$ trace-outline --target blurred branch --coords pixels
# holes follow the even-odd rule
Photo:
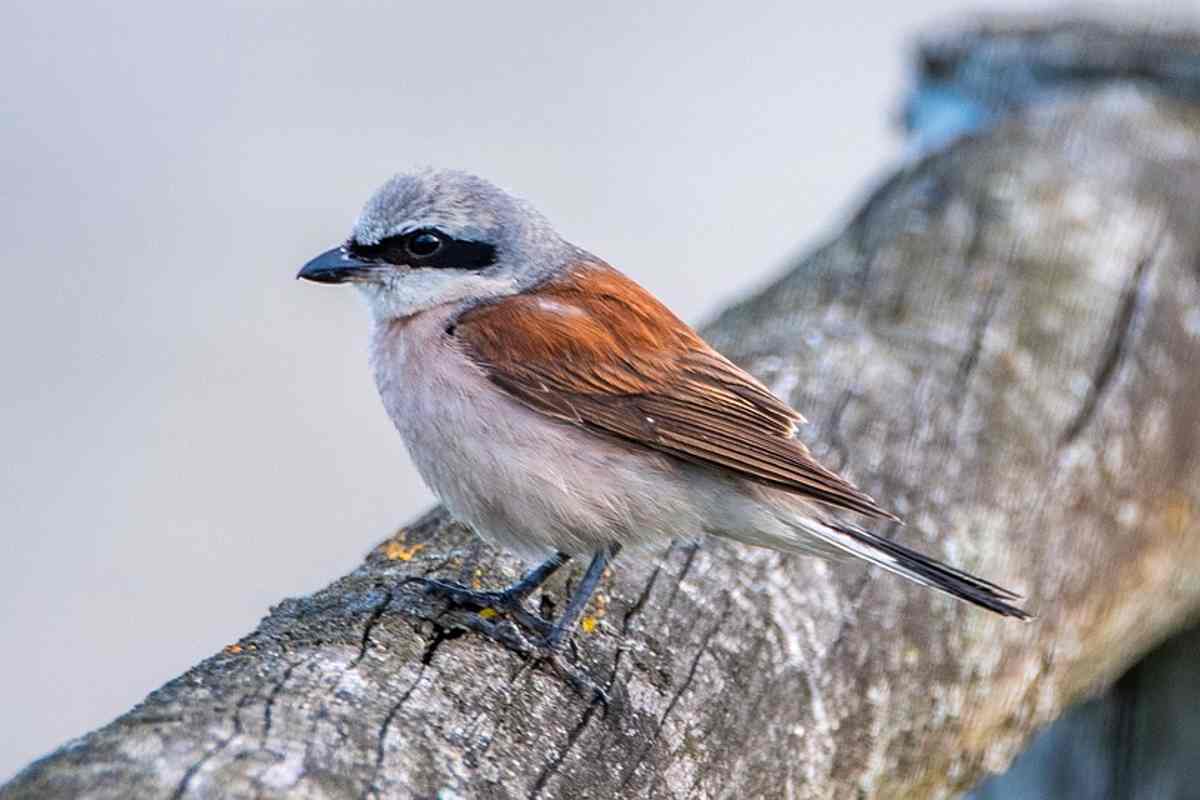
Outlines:
[[[986,780],[971,794],[972,800],[1010,800],[1014,798],[1119,798],[1123,800],[1182,800],[1193,797],[1200,778],[1200,704],[1196,703],[1200,695],[1200,625],[1177,633],[1133,666],[1100,696],[1075,705],[1063,716],[1038,734],[1007,772]]]
[[[434,511],[377,547],[357,570],[310,597],[283,601],[250,635],[158,690],[131,712],[33,764],[0,791],[1,797],[787,797],[920,797],[967,789],[986,771],[1003,768],[1035,729],[1104,684],[1200,610],[1200,214],[1200,109],[1142,70],[1137,80],[1074,81],[941,138],[976,133],[902,170],[875,194],[842,233],[765,291],[724,313],[706,332],[715,344],[793,400],[814,422],[803,434],[817,450],[911,520],[896,537],[1026,594],[1040,619],[1025,626],[989,616],[881,574],[720,544],[674,549],[647,575],[614,575],[593,612],[600,625],[578,636],[578,664],[611,689],[611,706],[588,706],[546,666],[528,663],[474,636],[405,581],[416,574],[505,583],[518,568]],[[1044,31],[954,33],[965,48],[1045,40]]]

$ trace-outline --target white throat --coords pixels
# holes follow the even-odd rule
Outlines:
[[[405,318],[437,306],[470,298],[489,299],[515,294],[519,290],[514,276],[478,273],[449,269],[418,269],[395,274],[385,282],[360,283],[356,286],[366,302],[376,323]]]

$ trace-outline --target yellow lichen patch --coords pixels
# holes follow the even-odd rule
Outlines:
[[[399,541],[389,541],[384,548],[384,556],[390,560],[410,561],[416,554],[426,546],[422,543],[407,546]]]
[[[598,624],[597,618],[592,616],[586,616],[581,620],[580,625],[585,633],[590,634],[594,632]]]
[[[241,653],[243,649],[240,644],[232,644],[225,647],[224,650],[225,653],[235,655]]]
[[[479,611],[479,616],[485,619],[490,619],[498,616],[498,612],[492,608],[486,608]]]

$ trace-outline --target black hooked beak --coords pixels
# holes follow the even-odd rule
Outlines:
[[[374,270],[379,268],[378,264],[358,259],[351,255],[344,245],[329,250],[308,261],[297,274],[298,278],[320,283],[337,284],[359,280]]]

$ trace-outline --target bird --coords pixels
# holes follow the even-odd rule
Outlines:
[[[855,558],[1006,617],[1028,619],[1016,593],[921,554],[866,527],[902,521],[838,473],[819,463],[797,434],[804,416],[711,346],[648,291],[599,257],[565,240],[531,203],[477,176],[456,170],[425,168],[392,176],[365,204],[346,241],[306,262],[296,277],[323,284],[352,284],[364,298],[371,317],[369,360],[381,399],[423,479],[452,516],[489,543],[536,565],[505,590],[485,591],[438,579],[424,579],[427,589],[458,607],[507,614],[537,648],[554,653],[570,638],[603,574],[614,560],[663,550],[676,537],[704,534],[779,551],[831,558]],[[527,610],[526,600],[572,558],[591,560],[556,622]]]

